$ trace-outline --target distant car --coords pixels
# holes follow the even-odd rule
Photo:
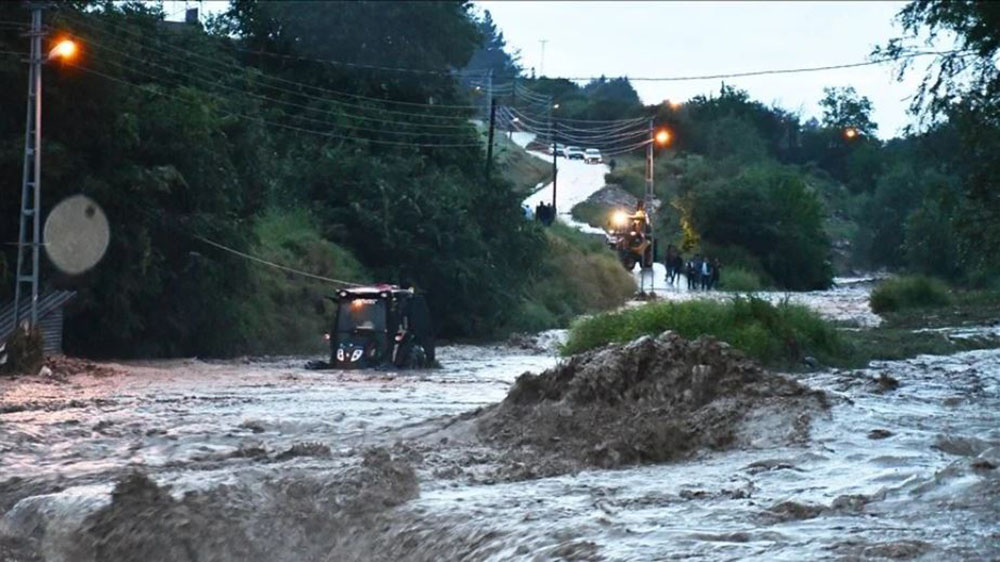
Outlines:
[[[560,143],[556,143],[553,145],[549,145],[549,154],[555,154],[561,157],[566,157],[566,146]]]
[[[602,155],[598,149],[590,148],[585,150],[584,155],[584,161],[587,163],[602,163],[603,161]]]
[[[575,147],[571,146],[566,149],[567,158],[571,160],[585,160],[585,154],[583,149],[579,147]]]

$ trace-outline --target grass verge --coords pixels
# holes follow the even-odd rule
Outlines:
[[[719,288],[724,291],[745,292],[751,292],[763,290],[765,286],[763,282],[756,273],[748,269],[738,266],[720,268]]]
[[[520,331],[534,332],[568,325],[572,319],[582,314],[590,314],[618,307],[635,293],[634,280],[621,266],[615,257],[605,246],[599,237],[585,234],[557,222],[546,230],[547,251],[539,274],[532,280],[529,290],[510,323],[503,332]]]
[[[905,309],[928,308],[945,306],[951,302],[948,287],[943,282],[923,276],[907,276],[888,279],[879,283],[871,293],[870,304],[872,311],[878,314],[890,312],[897,312]]]
[[[335,292],[335,286],[325,282],[306,278],[265,267],[258,267],[254,270],[254,289],[244,305],[253,336],[247,347],[257,354],[313,353],[326,348],[321,334],[327,331],[333,307],[324,297]],[[314,274],[342,280],[360,282],[368,278],[363,268],[350,252],[322,238],[308,211],[301,209],[269,211],[255,223],[255,233],[259,242],[255,252],[261,258]]]
[[[832,363],[849,353],[841,335],[832,325],[804,306],[783,302],[776,305],[755,297],[737,296],[727,301],[694,300],[683,302],[660,302],[583,319],[575,324],[563,349],[564,354],[572,354],[613,342],[624,343],[642,335],[654,335],[670,329],[687,338],[709,335],[726,342],[766,365],[778,367],[798,366],[808,355],[824,363]]]
[[[900,360],[923,354],[942,355],[977,349],[1000,348],[1000,338],[989,336],[952,338],[939,331],[916,331],[889,325],[868,330],[842,330],[806,307],[783,302],[776,305],[754,297],[736,296],[727,301],[696,300],[683,302],[659,302],[582,319],[573,325],[569,338],[562,351],[567,355],[613,343],[624,343],[642,335],[654,335],[670,329],[689,339],[707,335],[726,342],[769,367],[783,369],[802,369],[807,356],[816,360],[814,365],[854,368],[865,367],[871,360]]]

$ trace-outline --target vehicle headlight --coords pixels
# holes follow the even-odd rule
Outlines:
[[[342,348],[338,349],[337,348],[336,357],[339,362],[340,361],[344,361],[345,355],[344,351]]]
[[[621,227],[627,224],[628,220],[628,215],[623,211],[620,210],[615,212],[612,216],[612,224],[616,226]]]
[[[355,362],[359,360],[362,356],[363,350],[359,349],[356,349],[352,352],[351,357],[351,362]]]

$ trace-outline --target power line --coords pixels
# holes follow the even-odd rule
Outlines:
[[[447,76],[480,76],[488,74],[489,70],[453,70],[447,71],[398,67],[392,67],[319,58],[277,53],[241,48],[234,48],[236,51],[254,55],[267,56],[274,58],[290,59],[336,66],[342,66],[372,70],[400,72]]]
[[[479,147],[480,143],[424,143],[391,141],[347,136],[321,131],[312,130],[267,120],[232,111],[223,111],[224,114],[242,119],[288,130],[311,134],[339,140],[395,146],[400,146],[416,148],[446,148]],[[94,75],[153,94],[169,98],[190,105],[200,107],[200,105],[180,97],[160,91],[152,90],[117,77],[74,63],[68,64],[86,73]]]
[[[961,53],[971,51],[971,49],[960,50],[917,52],[895,57],[885,57],[868,61],[824,66],[761,70],[705,75],[674,76],[660,77],[639,77],[621,76],[631,82],[638,82],[642,81],[653,82],[687,81],[710,80],[759,76],[816,72],[869,66],[926,56],[936,56]],[[547,77],[547,79],[561,79],[573,81],[591,81],[598,80],[603,77]]]
[[[477,109],[478,105],[453,105],[389,100],[340,91],[269,75],[258,69],[263,77],[272,80],[333,95],[337,95],[367,101],[385,104],[391,104],[415,107],[421,107],[425,109]],[[224,62],[212,57],[174,45],[165,44],[157,38],[158,45],[184,53],[188,56],[201,59],[210,63],[238,69],[242,71],[247,69],[234,63]],[[68,19],[96,31],[107,34],[73,12],[63,12],[62,15],[67,15]],[[144,40],[149,39],[128,28],[102,21],[103,25]]]
[[[348,115],[356,119],[409,126],[422,126],[430,128],[448,128],[463,129],[468,116],[429,114],[395,110],[376,107],[371,107],[313,95],[258,81],[257,86],[267,88],[282,93],[293,95],[359,111],[375,112],[381,115],[398,115],[416,119],[428,119],[447,120],[457,122],[452,124],[438,123],[415,123],[403,121],[390,121],[362,115]],[[223,74],[231,74],[233,69],[244,72],[249,68],[230,63],[217,63],[226,66],[225,70],[215,69],[196,63],[192,63],[180,56],[163,53],[173,58],[207,71]],[[138,57],[127,52],[107,46],[81,35],[98,46],[120,54],[125,57],[153,66],[157,66],[178,74],[183,74],[175,69]],[[278,103],[297,106],[312,111],[331,114],[342,117],[346,114],[290,102],[265,98]],[[296,84],[300,83],[272,77],[254,68],[260,78],[280,80]],[[110,36],[107,32],[90,25],[84,24],[104,36]],[[236,89],[218,83],[221,87],[244,93],[243,89]],[[144,47],[143,45],[129,42],[128,46]],[[189,52],[183,49],[176,48],[183,52]],[[174,47],[167,45],[168,50]]]
[[[106,46],[91,39],[87,39],[93,46],[118,53],[124,57],[140,62],[147,66],[154,66],[179,75],[184,75],[209,85],[245,95],[258,100],[300,108],[307,110],[330,114],[340,117],[359,118],[346,113],[340,113],[250,93],[221,83],[187,74],[172,68],[152,62]],[[433,136],[439,138],[468,137],[469,125],[449,126],[462,132],[435,132],[386,130],[386,128],[377,129],[313,118],[303,115],[291,115],[286,112],[281,111],[285,117],[333,127],[384,134],[388,132],[400,136]],[[130,72],[134,72],[153,79],[160,79],[157,75],[142,69],[145,67],[127,66],[111,60],[104,60],[103,62]],[[429,125],[409,122],[372,119],[377,122],[385,123],[395,126],[406,126],[417,127]]]
[[[280,270],[314,279],[341,285],[358,287],[363,285],[361,284],[322,276],[299,270],[260,258],[244,252],[231,248],[219,243],[198,235],[187,234],[193,238],[209,245],[260,264],[266,265]]]

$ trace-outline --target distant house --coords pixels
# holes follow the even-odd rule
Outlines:
[[[39,326],[42,332],[45,354],[63,354],[64,306],[76,295],[76,291],[60,290],[55,290],[39,296],[38,310]],[[5,342],[13,332],[15,327],[14,312],[14,302],[10,303],[0,309],[0,343]],[[23,320],[26,314],[30,314],[30,296],[21,300],[20,314]]]

